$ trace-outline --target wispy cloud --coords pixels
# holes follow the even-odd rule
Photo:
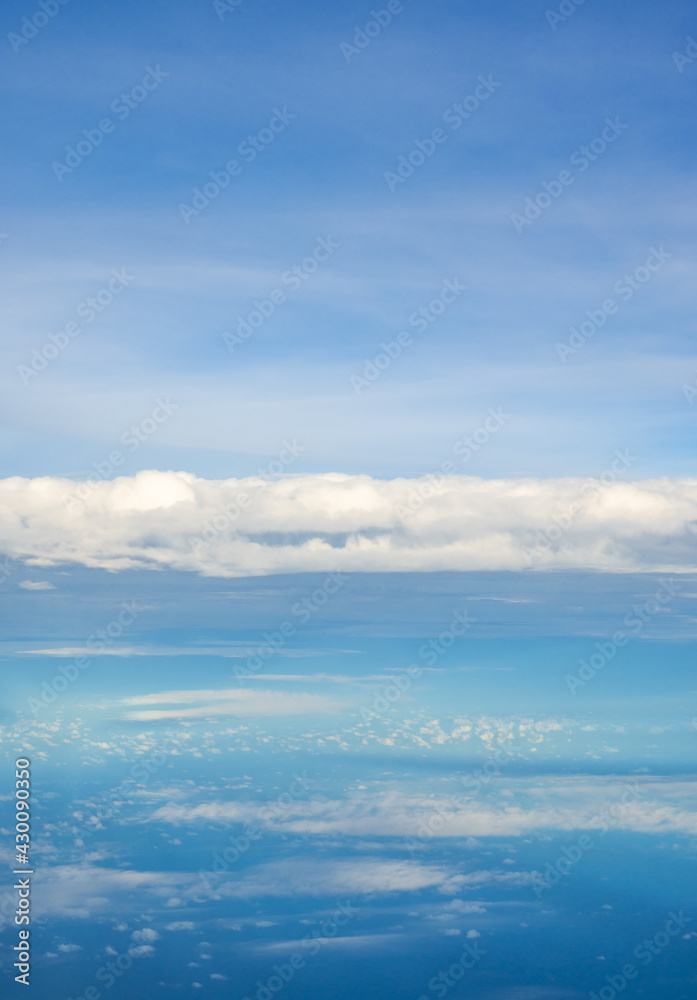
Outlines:
[[[183,690],[157,693],[124,699],[119,704],[125,707],[148,705],[171,706],[127,711],[126,718],[141,721],[171,718],[192,718],[208,716],[264,717],[315,714],[334,714],[348,709],[348,705],[319,695],[269,691],[251,691],[243,689],[207,689],[187,691]]]
[[[114,645],[99,651],[99,655],[109,655],[123,657],[140,657],[209,656],[234,659],[247,658],[255,649],[254,644],[241,641],[223,646],[160,646],[156,645],[124,646]],[[95,654],[95,649],[85,646],[57,646],[41,648],[16,650],[13,655],[47,656],[60,657],[90,656]],[[274,651],[275,656],[294,658],[302,658],[325,655],[329,650],[322,649],[282,648]],[[332,654],[351,652],[350,650],[331,650]],[[277,675],[281,679],[286,675]]]
[[[63,658],[70,658],[78,656],[91,656],[95,655],[95,649],[85,646],[78,646],[74,647],[62,647],[46,648],[31,650],[18,650],[16,655],[49,656]],[[127,657],[135,655],[136,650],[132,647],[120,646],[111,646],[99,650],[99,656],[108,656]]]

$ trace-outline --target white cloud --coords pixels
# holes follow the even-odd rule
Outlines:
[[[159,939],[160,936],[157,931],[151,928],[146,928],[134,931],[131,936],[133,941],[140,942],[151,942]]]
[[[538,831],[603,830],[608,824],[603,812],[612,809],[612,828],[647,833],[678,832],[697,835],[697,811],[690,809],[695,783],[632,782],[637,792],[625,794],[626,784],[616,779],[590,782],[582,778],[576,780],[549,782],[544,786],[527,785],[513,791],[525,794],[525,806],[513,803],[502,786],[500,798],[490,795],[484,803],[474,795],[463,795],[459,789],[460,803],[453,805],[452,798],[408,795],[397,792],[379,795],[355,793],[345,800],[314,799],[294,801],[275,820],[275,830],[306,835],[390,836],[410,838],[416,848],[428,844],[432,839],[447,837],[522,836]],[[239,800],[224,802],[214,800],[195,805],[170,802],[146,816],[149,821],[177,824],[253,822],[258,818],[259,803]],[[517,872],[501,872],[501,878],[515,877]],[[446,821],[430,822],[445,815]]]
[[[402,935],[395,933],[377,933],[361,935],[338,935],[332,938],[323,938],[322,948],[328,948],[332,950],[345,948],[354,949],[362,949],[374,947],[382,947],[403,940]],[[261,943],[256,945],[255,950],[261,953],[268,952],[290,952],[295,951],[304,946],[302,939],[295,939]]]
[[[443,866],[427,865],[407,859],[393,860],[369,857],[335,861],[309,857],[268,862],[247,870],[238,877],[213,876],[215,884],[210,891],[214,897],[249,899],[260,897],[326,896],[335,895],[343,898],[380,893],[410,892],[428,888],[454,895],[465,885],[476,885],[491,880],[500,881],[496,873],[477,872],[462,875]],[[83,896],[95,886],[109,892],[110,902],[103,912],[122,910],[131,912],[133,892],[140,891],[146,895],[150,906],[164,905],[174,886],[178,890],[180,901],[199,900],[204,893],[198,873],[141,871],[109,869],[84,864],[55,866],[41,884],[34,910],[42,915],[60,914],[67,900]],[[134,945],[129,950],[130,955],[150,955],[154,950],[150,944]],[[506,881],[513,883],[515,873],[506,873]],[[75,946],[65,945],[60,950],[75,950]]]
[[[139,946],[135,946],[128,949],[128,955],[134,957],[150,957],[155,954],[155,949],[150,945],[141,945]]]
[[[173,922],[167,925],[166,925],[165,929],[169,931],[193,931],[195,926],[193,922],[189,921],[179,921],[177,922]]]
[[[463,476],[444,477],[436,488],[428,476],[417,479],[376,480],[366,475],[299,475],[268,483],[258,479],[208,481],[184,472],[142,471],[136,475],[93,484],[74,511],[69,503],[78,486],[74,481],[47,477],[32,480],[16,477],[0,481],[0,550],[38,566],[69,562],[115,570],[140,567],[173,568],[224,577],[310,571],[517,570],[527,568],[580,568],[610,571],[693,571],[696,567],[693,525],[697,519],[697,479],[672,479],[603,483],[573,478],[489,480]]]
[[[109,868],[84,863],[54,866],[36,885],[33,896],[35,914],[44,916],[53,915],[62,916],[66,908],[78,906],[89,896],[96,892],[107,900],[102,906],[93,908],[102,915],[112,915],[116,911],[117,899],[122,903],[122,912],[131,913],[127,901],[132,893],[141,890],[164,900],[171,896],[173,890],[187,887],[195,883],[198,876],[190,873],[150,871],[140,871]],[[118,924],[116,930],[127,930],[125,924]]]
[[[55,589],[54,585],[47,581],[32,581],[26,580],[19,583],[20,588],[32,591],[38,591]]]
[[[230,641],[226,646],[205,646],[201,644],[186,646],[162,646],[154,645],[120,646],[108,647],[99,651],[101,657],[109,655],[123,657],[146,656],[211,656],[231,658],[247,658],[255,647],[245,642]],[[16,655],[47,656],[70,658],[82,655],[90,656],[94,655],[94,649],[87,646],[57,646],[53,647],[15,650]],[[326,655],[328,651],[321,648],[306,649],[297,647],[290,649],[276,649],[273,655],[294,658]],[[304,679],[301,675],[289,678],[285,675],[275,675],[279,679]],[[333,679],[332,675],[316,675],[321,679]],[[313,675],[307,675],[307,679],[313,679]],[[346,682],[350,682],[353,678],[347,677]],[[265,675],[273,680],[274,675]]]
[[[387,860],[372,858],[362,858],[343,861],[307,860],[288,860],[266,863],[244,874],[236,880],[223,879],[216,887],[218,894],[244,899],[260,896],[286,896],[369,895],[375,893],[412,892],[422,889],[433,888],[443,892],[455,892],[467,877],[455,874],[441,867],[426,865],[407,860]]]
[[[129,710],[126,714],[127,719],[145,721],[169,718],[190,718],[211,716],[260,717],[287,716],[318,713],[324,715],[341,711],[348,706],[320,695],[269,691],[252,691],[244,689],[212,690],[172,691],[126,699],[121,703],[125,706],[156,705],[177,705],[175,708],[156,708]]]
[[[82,950],[82,947],[76,944],[67,943],[58,945],[58,950],[64,953],[71,953],[76,952]]]
[[[46,648],[31,650],[18,650],[16,655],[49,656],[68,658],[72,658],[80,656],[94,655],[94,650],[86,646],[84,647],[64,647]],[[100,655],[127,657],[134,655],[135,651],[134,648],[113,646],[115,647],[107,647],[99,651]]]
[[[486,912],[485,908],[480,905],[480,904],[472,902],[466,902],[460,899],[455,899],[445,905],[447,910],[453,910],[463,914],[482,913]]]

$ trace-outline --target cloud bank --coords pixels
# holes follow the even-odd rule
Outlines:
[[[51,566],[73,563],[115,571],[136,568],[185,570],[220,578],[300,572],[458,571],[580,569],[613,572],[694,572],[697,568],[697,478],[663,479],[626,482],[570,478],[491,480],[462,476],[429,475],[414,479],[377,480],[366,475],[325,474],[292,476],[270,482],[257,478],[206,481],[186,472],[143,471],[131,477],[81,483],[53,477],[0,479],[0,552],[33,566]]]
[[[396,837],[422,837],[422,846],[435,838],[516,837],[552,831],[561,832],[584,830],[605,832],[609,829],[654,834],[697,835],[697,814],[686,794],[694,794],[694,782],[685,783],[683,788],[655,783],[606,781],[597,780],[589,786],[573,781],[555,786],[549,794],[546,788],[526,788],[523,793],[526,797],[519,804],[506,797],[483,802],[473,795],[460,792],[457,804],[452,797],[432,797],[394,792],[367,796],[355,794],[345,800],[316,799],[291,803],[273,822],[277,832],[319,836]],[[170,802],[151,813],[146,821],[179,825],[209,823],[258,823],[259,803],[214,800],[194,805]],[[522,791],[513,784],[505,787],[516,794]]]

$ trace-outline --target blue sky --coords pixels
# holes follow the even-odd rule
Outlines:
[[[688,893],[695,852],[695,531],[694,154],[697,16],[689,4],[458,3],[393,0],[387,5],[242,2],[96,2],[9,0],[0,12],[4,206],[0,222],[4,306],[0,463],[0,742],[9,766],[21,753],[32,759],[33,994],[75,1000],[230,997],[240,1000],[475,998],[479,1000],[681,1000],[694,995],[694,928]],[[13,985],[11,882],[0,888],[0,977]],[[11,780],[0,792],[2,864],[13,865]]]
[[[693,413],[680,388],[696,382],[690,300],[694,263],[690,168],[695,144],[689,113],[696,67],[673,63],[693,28],[687,4],[641,5],[632,12],[587,3],[552,31],[542,5],[502,4],[482,10],[460,5],[411,3],[350,63],[340,50],[370,18],[369,8],[304,4],[297,10],[247,0],[220,21],[211,3],[67,6],[26,45],[3,60],[7,137],[16,151],[5,167],[4,272],[9,289],[4,397],[12,413],[4,439],[6,474],[82,476],[164,392],[179,406],[176,416],[129,459],[127,468],[180,468],[214,478],[249,474],[276,455],[286,435],[296,436],[306,449],[295,471],[367,472],[379,476],[423,474],[447,456],[456,437],[477,427],[492,405],[511,413],[510,426],[469,468],[477,475],[597,475],[617,447],[633,447],[640,456],[640,476],[690,474]],[[27,386],[16,371],[110,279],[112,269],[125,267],[134,281]],[[223,338],[315,248],[320,235],[341,245],[249,340],[230,353]],[[235,155],[240,143],[266,126],[277,106],[296,116],[188,226],[178,209]],[[532,225],[517,233],[510,219],[566,168],[573,153],[602,133],[607,116],[629,125]],[[554,349],[642,263],[655,246],[673,255],[565,364]],[[359,397],[348,380],[404,328],[414,333],[410,349]],[[448,139],[393,193],[383,175],[440,125]],[[71,174],[58,181],[51,166],[107,115],[115,127]],[[408,326],[408,317],[439,294],[445,280],[457,278],[468,288],[423,334]],[[455,132],[442,119],[447,110],[474,93],[480,76],[502,83]],[[123,121],[109,108],[140,82],[150,65],[168,74]],[[2,25],[8,34],[22,24],[23,5],[6,5]]]

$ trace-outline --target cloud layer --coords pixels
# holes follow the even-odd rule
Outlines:
[[[625,782],[614,779],[587,781],[583,778],[543,786],[507,784],[503,790],[510,794],[482,801],[477,795],[458,790],[457,798],[406,794],[396,791],[367,795],[355,794],[345,800],[320,799],[292,802],[273,820],[276,831],[305,835],[374,837],[379,836],[419,838],[422,848],[434,838],[503,836],[518,837],[544,832],[584,830],[606,832],[610,829],[643,833],[677,833],[689,835],[697,834],[697,813],[691,807],[690,795],[694,794],[694,783]],[[259,822],[259,804],[237,801],[210,801],[193,805],[177,802],[166,803],[149,816],[147,821],[180,824]],[[511,793],[522,798],[512,802]]]
[[[237,480],[205,480],[184,472],[143,471],[132,477],[82,483],[49,477],[30,479],[14,477],[0,481],[0,551],[33,565],[47,566],[72,563],[115,571],[133,568],[175,569],[222,577],[299,572],[576,569],[622,572],[638,571],[689,572],[697,570],[697,479],[663,479],[627,482],[570,478],[495,480],[433,474],[414,479],[377,480],[365,475],[326,474],[293,476],[267,483],[259,477]]]

